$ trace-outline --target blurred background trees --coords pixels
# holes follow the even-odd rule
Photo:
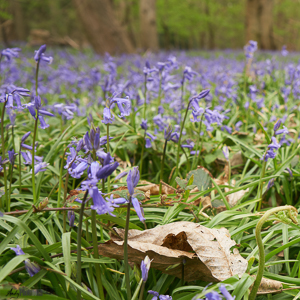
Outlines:
[[[242,48],[251,39],[258,41],[260,49],[278,49],[285,45],[291,50],[300,50],[300,0],[133,0],[0,0],[0,40],[8,45],[18,41],[23,41],[33,45],[44,43],[59,45],[67,45],[77,48],[91,46],[99,53],[109,52],[114,53],[164,49],[227,49]]]

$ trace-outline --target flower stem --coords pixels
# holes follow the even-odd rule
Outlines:
[[[107,153],[111,152],[110,151],[109,142],[109,124],[107,124]],[[110,176],[108,176],[107,179],[107,191],[109,194],[110,190]]]
[[[127,252],[128,244],[128,235],[130,216],[130,209],[131,201],[131,197],[130,195],[129,200],[127,207],[126,223],[125,227],[124,246],[124,260],[125,278],[127,291],[127,295],[129,300],[131,299],[131,294],[130,277],[129,273],[128,254],[128,250]]]
[[[20,143],[19,158],[19,193],[20,195],[22,190],[21,179],[22,179],[21,172],[21,145]]]
[[[146,118],[146,105],[147,89],[147,75],[145,74],[144,89],[144,106],[143,117],[145,121]]]
[[[142,148],[141,157],[140,164],[139,168],[141,177],[142,177],[142,173],[143,161],[144,151],[145,145],[146,131],[145,129],[144,135]]]
[[[140,292],[139,300],[143,300],[143,297],[145,286],[146,281],[145,283],[143,280]]]
[[[2,160],[4,160],[5,156],[5,146],[4,129],[4,117],[7,100],[7,98],[6,96],[6,100],[3,104],[3,107],[1,117],[1,134],[2,152]],[[4,196],[7,204],[8,200],[7,189],[7,181],[6,166],[4,165],[3,164],[4,182],[4,187],[5,193],[2,198],[1,196],[0,204],[0,208],[2,208],[3,205],[2,200],[4,200]]]
[[[203,137],[201,137],[201,142],[200,149],[198,150],[200,140],[202,125],[203,120],[205,112],[205,108],[204,111],[201,117],[199,125],[199,130],[198,134],[197,139],[195,150],[196,151],[193,162],[192,169],[194,169],[198,166],[201,155],[202,147]],[[197,157],[197,153],[199,150],[198,156]]]
[[[254,300],[256,296],[259,287],[263,274],[265,263],[265,256],[264,247],[261,236],[261,230],[263,225],[272,214],[286,210],[290,211],[289,212],[289,215],[293,222],[295,223],[298,219],[292,217],[292,211],[296,212],[297,214],[297,210],[295,207],[291,206],[283,206],[279,207],[273,208],[264,213],[264,214],[258,222],[256,227],[255,234],[257,243],[259,250],[259,265],[256,277],[253,287],[249,296],[249,300]]]
[[[267,162],[265,161],[264,161],[262,166],[262,170],[260,178],[259,185],[258,189],[259,195],[258,199],[261,199],[258,204],[257,212],[258,211],[260,211],[262,202],[262,198],[263,186],[263,181],[262,181],[265,174],[266,166]]]
[[[35,158],[34,160],[35,154],[35,142],[37,133],[38,117],[38,110],[37,110],[35,118],[34,132],[33,136],[32,151],[32,181],[33,199],[33,204],[35,205],[37,201],[36,197],[37,197],[35,188],[35,177],[34,166]],[[38,76],[40,60],[38,60],[36,67],[36,73],[35,78],[36,82],[35,86],[36,96],[38,96]]]
[[[94,254],[93,254],[95,259],[99,259],[98,244],[97,237],[96,218],[96,212],[97,211],[93,210],[91,212],[91,218],[92,228],[91,233],[92,231],[93,250]],[[96,263],[95,266],[96,274],[96,278],[100,299],[104,300],[105,299],[104,294],[102,282],[101,277],[101,273],[100,264]]]
[[[167,145],[167,140],[166,138],[164,145],[162,160],[161,164],[160,179],[159,194],[160,196],[162,193],[162,182],[161,182],[163,179],[163,177],[164,163],[166,151]]]
[[[190,100],[186,109],[183,121],[181,126],[179,138],[178,143],[177,151],[176,164],[176,168],[174,176],[172,182],[174,182],[179,172],[178,166],[179,164],[179,154],[181,146],[181,139],[184,126],[187,116],[190,104]]]
[[[10,208],[11,194],[11,188],[13,176],[13,167],[14,167],[12,163],[11,168],[10,174],[9,189],[9,194],[7,207],[7,211],[10,212]]]
[[[81,271],[82,273],[81,266],[81,246],[82,224],[84,212],[85,202],[87,198],[88,194],[88,189],[85,193],[84,197],[81,204],[81,209],[80,209],[78,226],[77,233],[78,240],[77,241],[77,276],[76,280],[77,284],[81,286]],[[81,300],[81,292],[78,288],[77,291],[77,300]]]

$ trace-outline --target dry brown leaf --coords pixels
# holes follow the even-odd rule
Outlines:
[[[150,194],[153,195],[159,195],[159,185],[157,184],[148,184],[144,186],[140,186],[135,189],[145,192],[151,191],[150,192]],[[175,190],[166,186],[162,185],[162,194],[174,194],[175,192]]]
[[[283,288],[283,286],[281,282],[275,280],[269,279],[263,277],[259,286],[259,288],[257,294],[263,295],[264,294],[278,293],[282,292]],[[250,288],[250,290],[252,290],[253,284],[255,283],[253,283]],[[255,275],[252,275],[252,277],[255,277]]]
[[[129,230],[128,241],[128,257],[130,262],[140,263],[147,255],[153,260],[150,266],[163,272],[180,278],[182,270],[181,262],[185,259],[185,281],[201,280],[209,282],[216,282],[224,280],[236,274],[240,276],[246,271],[248,263],[239,253],[236,248],[231,252],[231,247],[235,246],[235,242],[231,239],[228,230],[224,228],[218,229],[210,229],[196,223],[183,221],[155,227],[155,228],[144,231],[134,230]],[[123,259],[123,241],[114,237],[113,239],[99,246],[99,254],[118,259]],[[120,237],[124,238],[124,229],[114,228]]]
[[[231,194],[227,195],[226,198],[230,206],[235,206],[240,199],[249,191],[249,188],[245,189],[247,190],[241,190]],[[233,189],[227,188],[225,188],[225,193],[230,191]],[[236,185],[235,184],[235,180],[232,180],[231,183],[232,186]]]
[[[241,151],[240,151],[236,153],[235,153],[232,158],[230,162],[231,163],[231,167],[237,166],[238,165],[242,165],[244,163]]]

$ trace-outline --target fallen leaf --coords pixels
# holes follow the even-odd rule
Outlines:
[[[146,192],[150,191],[150,195],[159,195],[159,185],[157,184],[147,184],[149,185],[141,186],[136,187],[136,189],[141,191]],[[162,185],[162,194],[174,194],[176,191],[173,189],[166,186]]]
[[[235,241],[231,240],[230,235],[228,230],[224,228],[218,229],[210,229],[196,223],[183,221],[155,227],[155,228],[143,231],[135,230],[129,230],[128,237],[128,257],[129,261],[139,264],[147,255],[153,260],[151,266],[156,269],[160,270],[164,273],[181,278],[183,258],[185,261],[185,281],[201,280],[209,282],[219,282],[237,274],[240,276],[246,271],[248,263],[239,253],[236,248],[231,252],[230,248],[236,245]],[[99,246],[99,254],[109,257],[119,259],[123,259],[123,241],[115,237],[111,240]],[[124,238],[124,229],[114,228],[120,237]]]
[[[264,294],[278,293],[282,292],[283,288],[283,286],[281,282],[275,280],[269,279],[263,277],[259,286],[259,288],[257,294],[263,295]],[[255,283],[253,283],[250,288],[250,290],[252,290],[253,284]],[[257,277],[254,275],[250,276],[253,277]]]

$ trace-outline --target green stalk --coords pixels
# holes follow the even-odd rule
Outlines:
[[[60,170],[59,181],[59,185],[57,199],[57,208],[59,208],[60,207],[61,197],[62,181],[63,177],[62,172],[63,174],[63,168],[65,155],[68,148],[65,148],[62,158],[61,163]]]
[[[168,142],[166,138],[164,145],[162,160],[161,164],[160,179],[159,191],[159,195],[163,194],[162,193],[162,182],[161,182],[163,179],[163,177],[164,163],[166,151],[167,146],[167,142]]]
[[[144,106],[143,117],[145,121],[146,118],[146,104],[147,88],[147,75],[145,74],[144,89]]]
[[[21,194],[22,187],[21,182],[22,177],[21,174],[21,145],[20,143],[20,148],[19,153],[20,151],[19,156],[19,194]]]
[[[4,161],[5,155],[5,146],[4,129],[4,115],[7,102],[7,96],[6,99],[4,103],[3,102],[3,107],[1,117],[1,134],[2,152],[2,158]],[[0,208],[2,208],[3,205],[2,200],[4,200],[4,196],[5,198],[6,204],[8,204],[7,186],[7,181],[6,166],[4,165],[3,164],[4,182],[4,187],[5,193],[2,198],[1,196],[0,204]]]
[[[142,173],[143,161],[144,151],[145,145],[146,131],[145,129],[143,142],[141,156],[140,164],[139,168],[141,177],[142,177]]]
[[[111,152],[110,151],[109,142],[109,124],[107,124],[107,153]],[[107,191],[109,194],[110,190],[110,176],[108,176],[107,179]]]
[[[160,70],[159,75],[159,86],[158,101],[158,107],[161,106],[161,93],[162,79],[162,73]]]
[[[179,138],[178,143],[177,151],[176,164],[176,168],[174,176],[172,182],[174,182],[174,181],[177,176],[179,172],[178,166],[179,164],[179,154],[181,146],[181,139],[184,126],[187,116],[190,104],[190,100],[187,106],[183,121],[181,126]]]
[[[93,250],[94,254],[93,254],[95,259],[99,259],[98,244],[97,237],[96,218],[96,211],[92,209],[91,214],[92,232]],[[95,262],[96,278],[100,299],[104,300],[104,294],[103,287],[101,279],[101,273],[100,264],[96,263]]]
[[[76,281],[79,286],[81,286],[81,271],[82,273],[81,266],[81,238],[82,224],[84,211],[85,203],[86,200],[88,195],[88,189],[85,193],[83,200],[82,199],[81,207],[79,215],[79,220],[77,232],[77,238],[78,236],[77,245],[77,276]],[[77,300],[81,300],[81,292],[78,288],[77,291]]]
[[[264,213],[264,214],[261,218],[257,224],[255,232],[256,239],[259,250],[259,265],[255,281],[253,287],[249,296],[249,300],[254,300],[256,297],[257,292],[262,278],[265,264],[265,257],[264,246],[262,240],[261,233],[262,227],[263,225],[272,214],[279,212],[285,211],[289,211],[289,216],[292,221],[297,224],[297,218],[291,214],[293,210],[297,215],[297,210],[295,207],[291,206],[285,206],[283,207],[279,207],[273,208]]]
[[[125,228],[124,245],[124,261],[125,277],[127,293],[128,300],[132,299],[131,298],[131,293],[130,278],[129,273],[128,254],[128,250],[127,252],[128,244],[128,234],[130,218],[130,209],[131,201],[131,197],[130,195],[129,200],[127,207],[126,222]]]
[[[267,162],[265,161],[264,161],[262,166],[262,170],[260,178],[258,190],[259,192],[259,197],[257,198],[261,199],[258,204],[258,206],[257,210],[260,211],[262,202],[262,198],[263,186],[263,179],[265,174],[266,166]]]
[[[201,117],[199,125],[199,129],[197,139],[195,150],[196,152],[193,161],[192,170],[194,170],[198,166],[201,155],[202,147],[203,137],[202,137],[199,135],[201,134],[202,124],[205,112],[205,108],[204,111]],[[200,149],[198,150],[200,140],[200,136],[201,137],[201,141]],[[198,155],[197,157],[197,151],[199,151]]]
[[[231,167],[230,158],[228,161],[228,183],[230,186],[231,174]]]
[[[141,278],[142,284],[140,293],[139,300],[143,300],[143,296],[145,287],[145,283],[147,282],[142,281],[142,280]]]
[[[32,147],[32,181],[33,199],[33,204],[35,205],[37,201],[36,197],[37,197],[35,188],[35,180],[34,165],[35,159],[34,161],[35,153],[35,143],[37,131],[38,119],[38,110],[37,110],[34,128],[33,140]],[[38,60],[36,68],[36,74],[35,76],[36,82],[35,86],[36,96],[38,96],[38,76],[40,60]]]
[[[7,211],[10,212],[10,208],[11,196],[11,189],[13,174],[13,163],[11,166],[10,178],[9,187],[9,194],[7,207]]]

